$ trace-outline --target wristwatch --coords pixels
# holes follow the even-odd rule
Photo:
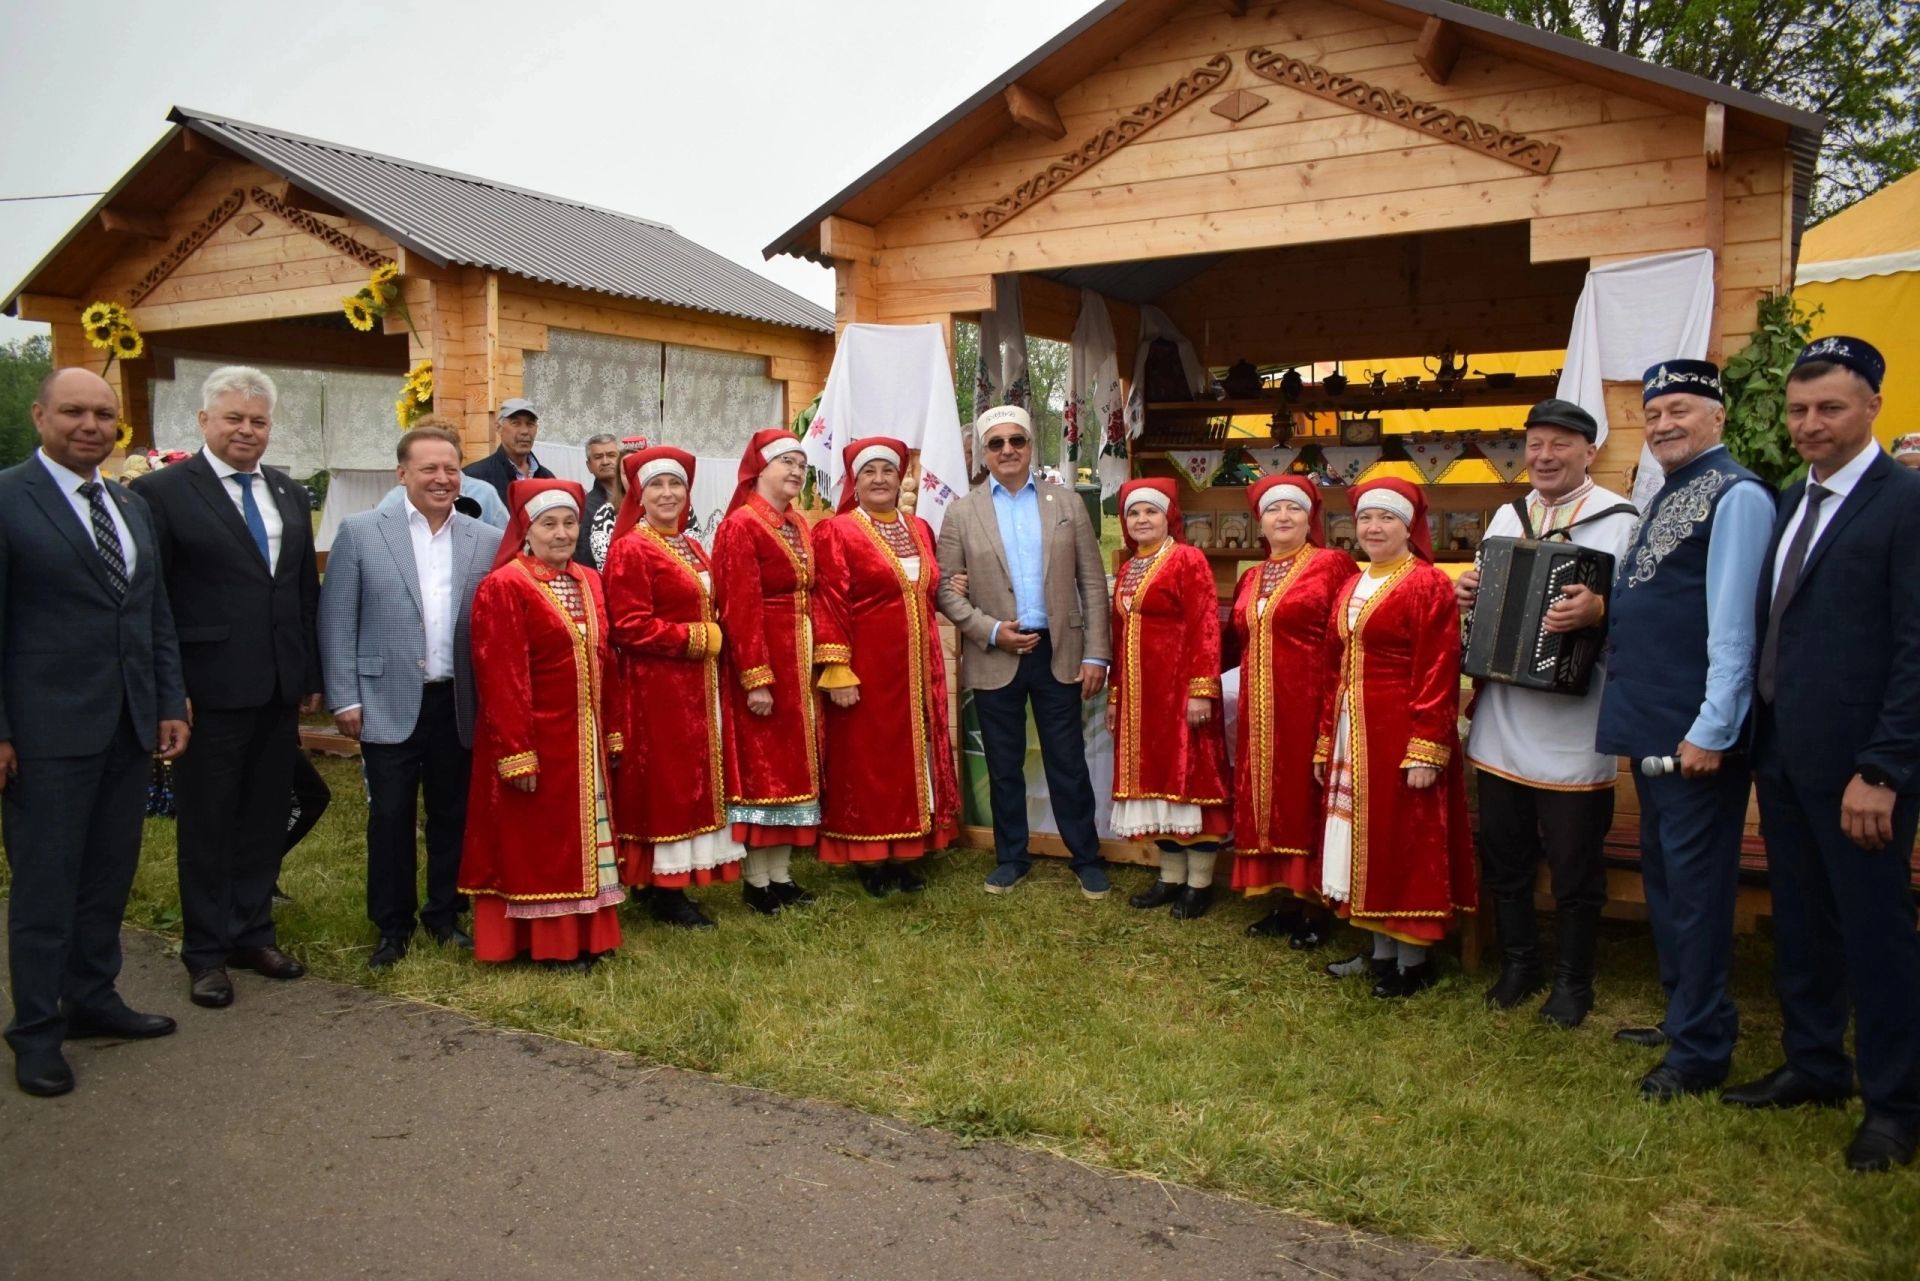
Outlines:
[[[1876,765],[1868,764],[1858,768],[1856,772],[1861,779],[1869,785],[1878,788],[1892,789],[1895,785],[1892,777],[1886,769]]]

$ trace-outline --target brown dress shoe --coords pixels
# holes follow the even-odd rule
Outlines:
[[[229,975],[224,968],[212,968],[190,974],[190,999],[197,1005],[208,1008],[225,1008],[234,1002],[234,990]]]
[[[268,946],[256,948],[235,950],[228,958],[227,964],[231,968],[247,969],[269,978],[279,980],[295,980],[305,975],[306,971],[302,964],[276,947]]]

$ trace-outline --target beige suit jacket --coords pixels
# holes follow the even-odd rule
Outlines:
[[[1017,612],[1008,563],[988,481],[975,487],[946,512],[936,551],[942,575],[936,603],[961,633],[961,686],[972,689],[999,689],[1015,676],[1020,658],[991,645],[995,624],[1015,620]],[[1043,585],[1054,676],[1062,682],[1078,682],[1083,659],[1111,660],[1110,603],[1097,535],[1080,498],[1067,487],[1042,481],[1036,484],[1042,536]],[[967,573],[970,589],[964,598],[949,586],[953,574]]]

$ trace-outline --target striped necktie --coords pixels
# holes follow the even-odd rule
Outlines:
[[[101,482],[96,480],[83,483],[77,491],[89,501],[91,524],[97,549],[105,566],[109,580],[117,595],[124,596],[128,585],[127,573],[123,547],[107,507]]]

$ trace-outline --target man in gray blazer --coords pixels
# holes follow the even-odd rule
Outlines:
[[[75,1084],[61,1041],[80,1037],[147,1038],[174,1032],[173,1019],[131,1011],[114,988],[121,965],[120,928],[139,854],[151,752],[176,758],[189,739],[181,665],[151,517],[144,500],[99,475],[98,466],[113,450],[120,409],[113,389],[89,370],[62,369],[45,379],[30,412],[42,444],[34,456],[0,474],[0,821],[11,871],[8,928],[13,1017],[6,1030],[21,1090],[40,1097],[64,1094]]]
[[[475,699],[469,643],[472,599],[490,567],[499,540],[490,527],[453,510],[461,489],[459,441],[444,428],[417,427],[400,436],[397,453],[404,504],[355,515],[342,522],[331,550],[320,596],[319,635],[326,699],[341,733],[360,741],[369,797],[367,912],[381,935],[369,967],[384,970],[406,956],[416,917],[437,942],[472,946],[457,920],[463,906],[456,885],[464,832]],[[428,895],[421,906],[416,884],[416,801],[425,792]]]
[[[1094,822],[1094,800],[1085,754],[1080,703],[1103,690],[1111,654],[1108,594],[1096,531],[1074,492],[1034,477],[1032,422],[1024,409],[1008,405],[983,413],[976,427],[991,477],[953,505],[945,515],[937,550],[942,576],[936,603],[961,632],[961,685],[972,690],[988,771],[998,864],[984,884],[989,893],[1007,893],[1031,870],[1024,773],[1027,708],[1031,704],[1055,820],[1086,898],[1101,899],[1109,889]]]

